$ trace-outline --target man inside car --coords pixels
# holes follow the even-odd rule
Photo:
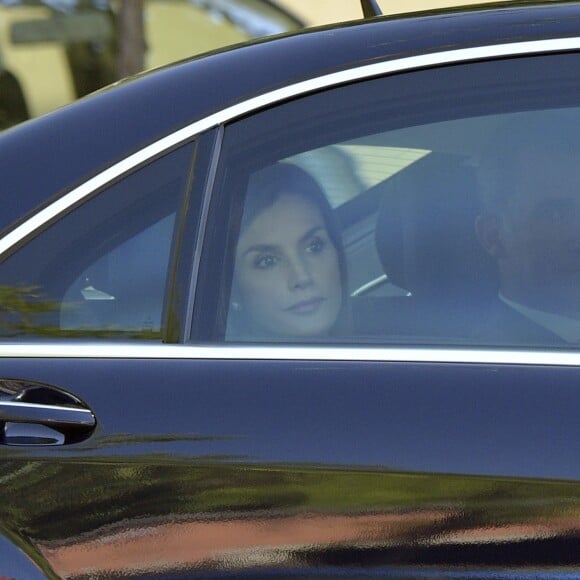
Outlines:
[[[509,123],[497,131],[490,146],[480,161],[479,173],[480,189],[484,208],[476,223],[477,234],[483,246],[498,264],[499,293],[478,337],[493,344],[501,343],[515,345],[563,345],[580,342],[580,146],[573,114],[543,113],[543,119],[530,119],[526,116]]]

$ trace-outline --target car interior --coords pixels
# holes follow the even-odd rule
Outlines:
[[[404,294],[399,296],[377,296],[372,292],[354,297],[352,305],[355,334],[369,337],[394,335],[397,341],[435,340],[439,337],[446,339],[455,338],[463,342],[469,339],[473,326],[485,310],[487,303],[497,292],[495,265],[476,239],[475,222],[479,208],[474,168],[459,156],[434,152],[424,157],[386,181],[377,185],[372,193],[380,199],[377,213],[374,239],[387,284],[404,289]]]
[[[340,160],[340,181],[349,184],[350,190],[347,200],[341,202],[333,191],[337,184],[326,182],[333,171],[328,166],[329,157],[320,153],[336,144],[287,159],[306,169],[323,185],[342,225],[348,270],[353,324],[351,338],[355,343],[434,344],[481,344],[477,331],[499,289],[497,266],[477,238],[475,225],[481,206],[477,172],[478,159],[502,124],[537,116],[537,112],[507,113],[451,120],[375,134],[350,140],[343,149],[350,157],[349,161]],[[574,121],[575,109],[541,110],[541,116],[551,115]],[[385,168],[386,158],[379,151],[389,148],[390,167]],[[345,180],[343,174],[348,169],[354,174]],[[421,152],[410,159],[409,152]],[[398,161],[393,151],[401,152]],[[356,182],[360,184],[358,192],[354,191]]]

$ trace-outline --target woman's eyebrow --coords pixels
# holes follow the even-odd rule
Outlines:
[[[274,252],[278,250],[279,246],[271,244],[254,244],[246,249],[243,254],[244,256],[250,253],[255,252]]]
[[[250,246],[241,254],[245,256],[253,252],[275,252],[280,250],[280,246],[275,244],[255,244]],[[322,224],[316,225],[308,230],[308,231],[299,238],[299,243],[306,241],[309,238],[317,232],[321,230],[326,232],[326,227]]]
[[[300,238],[300,242],[304,242],[305,241],[316,233],[320,230],[326,231],[326,227],[322,224],[313,227],[309,230]]]

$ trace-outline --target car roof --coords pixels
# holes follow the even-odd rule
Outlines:
[[[253,42],[188,60],[124,81],[60,110],[12,129],[0,135],[0,170],[4,178],[0,228],[4,228],[48,199],[127,155],[175,130],[223,108],[273,89],[317,76],[374,62],[419,54],[477,46],[547,38],[577,36],[580,29],[580,2],[520,2],[457,10],[442,10],[406,16],[378,18],[318,28]]]

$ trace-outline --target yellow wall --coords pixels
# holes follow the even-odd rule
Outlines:
[[[279,4],[289,9],[302,18],[310,25],[315,25],[357,19],[362,17],[362,12],[360,0],[277,0]],[[455,6],[459,4],[467,5],[488,2],[493,0],[377,0],[379,5],[385,14],[391,14],[421,10],[439,7]]]

